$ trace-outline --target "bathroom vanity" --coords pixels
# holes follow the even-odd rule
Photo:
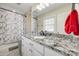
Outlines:
[[[29,37],[24,37],[24,36],[22,36],[22,54],[23,56],[75,56],[76,55],[77,56],[79,54],[78,51],[73,51],[73,50],[71,50],[62,45],[61,47],[59,44],[57,45],[57,44],[55,44],[56,43],[51,40],[50,42],[46,37],[41,37],[39,36],[39,37],[36,37],[34,38],[34,37],[31,37],[29,38]],[[47,39],[48,41],[46,41]],[[39,37],[40,37],[40,38]],[[74,50],[75,50],[75,49]]]

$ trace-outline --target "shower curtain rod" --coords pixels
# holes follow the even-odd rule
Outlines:
[[[17,12],[14,12],[11,10],[0,7],[0,9],[1,9],[11,12],[21,15],[27,17],[25,15]]]

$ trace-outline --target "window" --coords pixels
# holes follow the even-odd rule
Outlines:
[[[43,26],[44,30],[48,31],[49,32],[54,32],[55,29],[54,28],[55,21],[54,18],[46,18],[48,19],[44,19],[44,23]]]

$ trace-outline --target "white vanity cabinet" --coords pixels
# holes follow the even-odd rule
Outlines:
[[[22,55],[25,56],[40,56],[44,54],[42,54],[43,48],[42,46],[39,46],[41,45],[27,38],[23,38],[22,41]],[[41,48],[42,48],[42,49],[41,50]]]
[[[45,47],[45,56],[63,56],[63,55],[49,48]]]

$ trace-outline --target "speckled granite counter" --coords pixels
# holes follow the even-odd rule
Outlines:
[[[60,47],[58,46],[47,44],[46,44],[45,40],[34,39],[33,37],[28,37],[24,36],[27,38],[35,42],[40,44],[53,50],[57,52],[58,53],[60,53],[65,56],[78,56],[79,54],[79,52],[77,51],[70,50],[66,49],[61,46]],[[63,50],[61,49],[59,48],[63,48]]]

